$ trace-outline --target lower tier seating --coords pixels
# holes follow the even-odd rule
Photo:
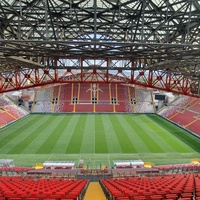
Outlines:
[[[62,178],[63,179],[57,178],[37,178],[11,177],[0,177],[0,199],[15,200],[19,199],[21,200],[25,199],[29,200],[38,199],[67,199],[74,200],[80,197],[86,188],[87,186],[88,181],[86,180],[70,180]]]
[[[113,179],[101,180],[102,188],[108,193],[109,199],[122,200],[128,199],[135,200],[158,200],[165,199],[165,200],[169,199],[173,200],[182,199],[198,199],[200,196],[200,175],[194,174],[176,174],[174,175],[168,175],[149,177],[142,177],[144,178],[137,177],[125,178]]]
[[[200,199],[200,174],[192,173],[186,174],[178,174],[154,175],[131,177],[107,178],[102,179],[99,181],[105,194],[107,199],[112,200],[181,200],[196,200]],[[80,200],[84,199],[89,180],[83,179],[67,179],[63,177],[61,178],[37,178],[37,176],[32,177],[14,176],[2,176],[0,179],[0,200],[61,200]]]

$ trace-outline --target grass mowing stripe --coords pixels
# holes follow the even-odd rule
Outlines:
[[[127,124],[126,129],[126,133],[131,135],[127,135],[130,141],[130,136],[134,135],[134,132],[139,134],[138,135],[139,140],[141,133],[138,133],[138,129],[135,129],[136,124],[133,120],[135,116],[137,119],[139,115],[147,116],[147,118],[152,118],[156,121],[155,127],[155,131],[159,126],[159,130],[163,130],[167,133],[164,135],[168,135],[168,131],[171,138],[177,139],[176,133],[181,136],[185,134],[186,137],[181,141],[181,144],[185,142],[191,144],[191,148],[196,145],[197,152],[194,147],[194,153],[157,153],[153,153],[149,150],[147,145],[146,148],[149,151],[138,151],[141,147],[138,146],[142,145],[136,140],[134,144],[138,145],[133,147],[135,147],[138,153],[131,154],[131,152],[123,155],[120,145],[108,116],[114,114],[101,114],[102,118],[102,125],[104,128],[105,136],[109,154],[100,154],[94,153],[90,154],[88,153],[80,155],[80,152],[73,154],[65,154],[75,131],[76,126],[81,126],[78,124],[78,120],[81,114],[39,114],[40,120],[36,123],[31,123],[29,127],[24,132],[23,130],[19,132],[19,137],[15,137],[12,141],[12,138],[2,149],[0,145],[0,155],[2,159],[14,159],[15,164],[22,166],[32,166],[38,162],[42,162],[50,158],[53,160],[76,160],[77,164],[79,159],[84,159],[85,163],[92,161],[94,163],[101,160],[103,164],[108,163],[107,165],[112,167],[111,160],[120,160],[141,159],[145,161],[151,161],[156,164],[189,163],[191,159],[199,156],[199,148],[200,144],[198,138],[192,136],[182,129],[165,120],[158,116],[149,114],[141,114],[137,115],[135,114],[125,115],[118,120],[122,121],[123,117],[130,118],[131,124],[127,119]],[[22,152],[18,154],[8,154],[7,152],[23,139],[34,131],[40,123],[42,124],[48,117],[53,115],[54,117],[65,116],[70,119],[66,122],[62,122],[66,124],[66,125],[59,138],[49,154],[39,154],[35,153],[45,140],[43,135],[47,134],[44,132],[49,132],[49,129],[45,127],[38,136],[36,136],[28,146],[22,148]],[[11,134],[15,135],[16,131],[21,128],[21,126],[27,125],[31,120],[37,116],[37,114],[33,114],[19,121],[1,129],[0,134],[0,140],[7,137],[10,133]],[[142,123],[138,125],[143,126],[146,124],[146,126],[154,127],[152,121],[147,121],[141,118]],[[162,127],[162,122],[166,123],[166,127]],[[131,129],[127,128],[130,124]],[[97,139],[95,142],[99,145]],[[87,116],[91,114],[83,114]],[[167,140],[164,136],[164,140],[168,141]],[[159,136],[162,137],[163,133]],[[181,130],[184,133],[180,133]],[[43,141],[39,141],[42,139],[43,137]],[[145,140],[149,140],[146,137]],[[145,147],[145,141],[143,145]],[[161,122],[160,124],[159,119]]]
[[[86,117],[85,128],[84,126],[82,130],[82,126],[80,131],[83,132],[82,145],[81,143],[80,153],[95,153],[95,141],[94,143],[95,137],[95,123],[94,119],[95,120],[93,115],[87,115]]]
[[[47,154],[52,152],[52,150],[59,139],[63,130],[64,130],[65,126],[66,126],[65,121],[66,121],[65,117],[61,115],[62,116],[57,116],[51,124],[49,124],[50,128],[49,126],[50,133],[49,131],[47,137],[43,137],[44,142],[43,143],[40,147],[37,152],[39,154]],[[56,153],[55,150],[54,153]]]
[[[135,149],[127,136],[123,127],[124,126],[126,126],[126,124],[122,124],[119,120],[118,121],[117,114],[113,115],[111,115],[109,116],[114,129],[116,135],[118,139],[121,149],[122,149],[123,153],[126,153],[135,152]]]
[[[199,149],[200,143],[200,139],[194,136],[186,130],[185,130],[170,122],[157,115],[148,115],[148,117],[152,119],[154,122],[159,124],[177,138],[182,141],[193,149],[197,152],[200,152],[200,147]]]
[[[105,114],[102,118],[103,123],[104,127],[107,144],[108,149],[108,153],[123,153],[117,137],[115,133],[115,132],[112,122],[111,123],[109,115]]]
[[[95,153],[108,153],[107,140],[106,142],[105,132],[105,128],[107,129],[108,127],[104,127],[104,125],[102,119],[102,115],[100,114],[94,116],[95,118]]]
[[[157,143],[158,143],[161,148],[166,152],[179,152],[177,151],[173,148],[172,147],[170,144],[171,143],[173,143],[173,139],[172,139],[167,142],[163,137],[163,133],[162,131],[158,131],[157,128],[158,126],[159,128],[159,125],[154,123],[151,119],[148,118],[144,115],[142,115],[140,120],[145,123],[146,126],[144,128],[149,136],[150,137]],[[178,143],[177,146],[179,146],[182,144]],[[181,148],[177,148],[178,151]]]
[[[144,115],[143,121],[146,122],[147,122],[147,120],[151,119],[152,122],[150,123],[146,123],[149,128],[153,130],[163,141],[163,146],[166,148],[167,152],[171,152],[169,146],[171,146],[174,150],[174,152],[187,153],[194,152],[194,150],[187,145],[185,145],[185,143],[179,140],[177,140],[175,136],[171,134],[164,128],[159,124],[155,123],[152,119],[147,116]],[[171,127],[172,129],[174,128],[172,127]]]
[[[70,140],[69,145],[68,145],[65,153],[80,153],[81,143],[82,145],[83,131],[80,130],[85,128],[86,119],[86,115],[88,114],[86,114],[80,115],[80,118],[78,120],[76,125],[73,126],[75,126],[73,134]]]
[[[42,130],[43,132],[45,128],[48,127],[49,124],[53,121],[53,117],[51,116],[49,116],[49,118],[41,124],[40,125],[38,128],[34,129],[34,131],[30,134],[26,135],[28,136],[26,137],[16,144],[8,153],[11,154],[16,154],[16,153],[20,154],[37,136],[41,134]]]
[[[115,116],[117,117],[116,118],[118,122],[116,123],[119,123],[120,127],[119,126],[121,134],[120,135],[122,134],[122,138],[120,142],[122,146],[122,143],[125,149],[125,152],[123,148],[124,153],[137,153],[136,146],[138,146],[138,143],[133,144],[134,138],[130,136],[132,136],[132,128],[131,130],[127,120],[126,119],[125,115],[119,114]]]
[[[51,116],[51,119],[49,124],[46,124],[46,126],[38,132],[40,134],[35,133],[36,129],[42,125],[37,123],[36,122],[34,129],[33,127],[32,131],[35,136],[32,140],[33,141],[30,141],[28,146],[24,149],[22,153],[25,154],[37,154],[38,150],[44,143],[51,132],[52,130],[52,124],[55,124],[55,116],[53,115],[48,115]],[[47,121],[45,115],[41,115],[41,122],[43,123]]]
[[[21,133],[22,134],[24,133],[22,132],[27,132],[28,134],[31,132],[27,131],[31,129],[31,127],[34,127],[34,124],[38,122],[40,122],[41,117],[40,116],[36,116],[32,117],[31,114],[29,118],[29,116],[23,120],[20,120],[20,121],[10,125],[5,128],[1,131],[0,138],[0,149],[4,147],[6,145],[12,141],[14,141],[15,145],[17,143],[17,139]]]
[[[66,149],[69,143],[71,137],[72,137],[75,126],[73,125],[77,123],[79,116],[78,114],[75,115],[63,115],[65,116],[63,124],[63,128],[61,129],[60,130],[60,136],[56,143],[52,149],[52,153],[59,154],[65,154]]]
[[[154,139],[149,136],[148,131],[149,130],[145,130],[145,122],[144,124],[142,120],[140,120],[140,119],[142,115],[136,115],[138,116],[133,116],[136,132],[140,133],[139,134],[139,137],[143,140],[145,144],[152,153],[163,153],[165,152]]]
[[[23,131],[22,131],[18,129],[16,129],[16,134],[19,134],[16,137],[12,138],[10,138],[9,142],[5,142],[6,144],[6,145],[0,148],[1,153],[8,153],[13,150],[11,149],[17,146],[15,145],[17,145],[27,137],[33,133],[31,132],[37,128],[34,123],[32,124],[31,125],[28,117],[26,120],[27,124],[29,124],[30,125],[28,129],[26,129]],[[41,120],[41,118],[43,117],[39,116],[39,120],[38,120],[34,122],[41,125],[44,123]],[[23,149],[19,151],[23,151],[24,147],[23,146],[18,146],[18,148]],[[45,119],[49,119],[50,117],[51,116],[46,116]],[[11,134],[16,135],[12,133],[10,134],[11,136],[13,135]],[[33,122],[31,119],[31,123]],[[6,132],[8,131],[6,130],[5,130]],[[16,152],[15,152],[13,153],[18,153]],[[31,127],[31,131],[30,129]],[[18,132],[19,131],[21,132]]]
[[[139,136],[139,134],[135,128],[135,126],[134,119],[129,116],[131,115],[124,114],[122,119],[121,117],[120,120],[121,121],[123,121],[121,122],[127,125],[125,127],[126,133],[130,141],[134,147],[135,149],[135,153],[143,153],[150,152],[150,151],[147,146],[146,146],[144,142]]]

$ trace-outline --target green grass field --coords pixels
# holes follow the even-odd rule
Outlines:
[[[0,159],[14,159],[14,164],[22,166],[33,166],[37,163],[42,163],[48,160],[61,161],[65,160],[76,161],[77,166],[79,160],[83,159],[85,164],[89,164],[94,167],[100,164],[112,167],[112,160],[136,160],[140,159],[146,162],[152,162],[157,165],[167,164],[188,163],[194,158],[199,158],[200,154],[200,139],[196,138],[186,131],[154,114],[30,114],[29,116],[18,121],[0,130]]]

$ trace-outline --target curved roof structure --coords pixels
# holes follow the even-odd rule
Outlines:
[[[200,73],[200,4],[199,0],[169,0],[165,1],[161,0],[1,0],[0,7],[0,69],[1,75],[15,72],[19,70],[44,68],[47,69],[94,69],[102,70],[102,63],[107,61],[106,69],[135,70],[169,71],[174,74],[178,74],[187,79],[194,80],[196,85],[199,83]],[[131,61],[131,68],[129,65],[113,64],[112,60]],[[92,60],[91,64],[84,64],[85,60]],[[100,60],[100,64],[95,63]]]

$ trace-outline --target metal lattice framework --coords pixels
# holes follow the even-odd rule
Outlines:
[[[53,83],[70,82],[112,82],[133,84],[137,84],[145,86],[199,97],[200,61],[200,4],[199,0],[169,0],[165,1],[161,0],[0,0],[0,92],[3,92]]]

